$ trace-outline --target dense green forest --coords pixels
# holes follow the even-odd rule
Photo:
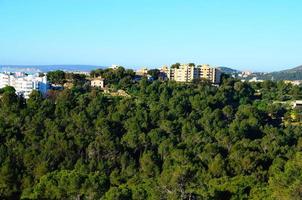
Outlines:
[[[166,82],[157,81],[149,82],[145,79],[135,82],[130,79],[133,73],[120,69],[124,75],[119,76],[111,71],[96,71],[106,77],[113,87],[125,89],[132,97],[113,97],[99,90],[77,84],[71,89],[50,92],[47,97],[43,97],[37,92],[33,92],[27,102],[21,97],[16,96],[13,88],[1,89],[0,111],[0,199],[74,199],[78,200],[95,199],[111,200],[180,199],[193,200],[204,199],[231,200],[244,199],[301,199],[302,193],[302,126],[291,124],[290,113],[293,111],[283,104],[276,104],[272,102],[301,98],[302,88],[278,82],[266,81],[262,83],[249,84],[230,78],[224,78],[222,84],[218,87],[202,81],[189,84],[182,84],[170,81]],[[59,75],[55,81],[61,82],[63,75]],[[285,120],[290,122],[285,125]]]
[[[275,81],[284,80],[302,80],[302,71],[298,71],[296,72],[274,72],[261,75],[257,76],[259,79],[268,80],[277,80]]]
[[[302,80],[302,66],[297,66],[299,67],[291,68],[293,69],[284,70],[276,72],[266,73],[257,75],[258,80],[259,79],[268,80],[273,80],[277,81],[284,80]]]

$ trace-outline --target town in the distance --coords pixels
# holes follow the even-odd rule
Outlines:
[[[16,90],[16,94],[23,96],[26,100],[34,89],[36,90],[45,96],[49,90],[61,90],[65,88],[71,88],[73,84],[71,79],[80,79],[85,82],[90,84],[91,87],[97,87],[105,91],[108,91],[106,79],[99,74],[94,72],[98,70],[96,66],[89,66],[92,70],[84,70],[85,66],[79,67],[80,71],[76,67],[55,65],[57,66],[51,66],[43,72],[39,68],[31,67],[22,68],[22,66],[0,66],[0,89],[6,86],[12,86]],[[208,64],[197,65],[193,63],[184,64],[176,63],[169,66],[165,65],[159,68],[151,69],[145,67],[135,70],[130,69],[127,71],[132,71],[132,81],[139,81],[144,77],[149,81],[157,80],[166,81],[170,80],[173,81],[187,83],[203,80],[216,85],[220,84],[222,74],[226,74],[234,78],[238,78],[242,81],[255,82],[262,82],[265,80],[270,80],[283,81],[289,84],[298,85],[302,84],[302,66],[297,67],[289,70],[285,70],[278,72],[267,73],[246,71],[241,71],[226,67],[214,67]],[[113,65],[110,67],[102,67],[99,69],[108,70],[117,70],[120,68],[124,68],[118,65]],[[47,77],[48,75],[53,76],[57,79],[65,79],[64,83],[56,80],[52,77]],[[69,79],[64,77],[62,73],[69,74]]]
[[[106,89],[106,80],[100,75],[93,74],[93,71],[65,71],[63,72],[71,75],[69,81],[64,82],[60,83],[60,81],[54,79],[52,75],[58,79],[59,79],[61,70],[53,70],[55,71],[45,72],[46,73],[36,72],[31,74],[23,72],[4,72],[0,73],[0,88],[4,88],[6,86],[11,86],[15,88],[16,94],[21,95],[26,99],[28,99],[30,94],[33,90],[37,90],[46,96],[48,90],[53,89],[51,90],[62,89],[65,87],[69,88],[73,85],[71,79],[76,79],[76,77],[80,79],[85,79],[89,82],[92,87],[98,87],[102,89]],[[182,64],[176,63],[170,67],[164,66],[159,69],[152,69],[144,68],[133,71],[133,75],[132,77],[133,81],[139,81],[141,78],[146,77],[148,81],[152,81],[158,79],[162,81],[173,80],[177,82],[191,82],[195,80],[200,80],[204,79],[214,84],[219,84],[220,82],[222,71],[217,68],[213,67],[209,65],[196,65],[192,63],[188,64]],[[110,70],[117,70],[122,67],[117,65],[113,65],[107,69]],[[48,75],[52,77],[47,78]]]

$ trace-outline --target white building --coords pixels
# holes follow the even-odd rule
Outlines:
[[[295,108],[302,108],[302,100],[296,100],[292,102],[292,107]]]
[[[100,77],[98,77],[91,80],[91,87],[97,87],[104,88],[105,86],[104,79]]]
[[[253,78],[248,81],[251,82],[263,82],[265,80],[257,79],[257,77],[253,77]]]
[[[0,73],[0,88],[2,88],[6,86],[11,86],[15,88],[16,92],[16,94],[25,96],[23,97],[27,99],[28,99],[30,94],[34,90],[40,91],[43,95],[45,95],[48,89],[48,85],[47,78],[46,76],[40,77],[37,75],[14,74],[8,73]]]
[[[112,64],[111,68],[110,66],[109,68],[114,70],[118,69],[120,65]]]

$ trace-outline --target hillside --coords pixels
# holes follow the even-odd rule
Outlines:
[[[232,68],[226,67],[220,66],[222,67],[218,67],[219,70],[226,74],[233,74],[240,73],[240,71]]]
[[[259,79],[270,80],[302,80],[302,65],[291,69],[290,69],[274,72],[269,73],[265,74],[262,75],[258,77]]]
[[[299,110],[288,110],[286,105],[273,103],[293,94],[292,99],[302,95],[302,91],[293,86],[284,87],[278,83],[254,85],[231,78],[227,79],[218,87],[205,83],[184,84],[171,81],[164,82],[158,81],[151,82],[144,79],[138,82],[133,82],[125,70],[109,70],[106,77],[112,89],[122,89],[128,93],[127,97],[109,95],[96,88],[90,88],[84,83],[80,82],[72,88],[59,91],[53,91],[45,98],[35,91],[26,102],[22,96],[17,96],[12,88],[6,88],[0,92],[2,96],[0,100],[0,199],[21,199],[36,200],[40,199],[91,200],[97,199],[108,200],[139,200],[210,199],[215,200],[254,199],[301,199],[302,178],[301,174],[302,168],[301,138],[302,128],[299,124],[302,118]],[[255,95],[255,89],[261,92],[261,96]]]

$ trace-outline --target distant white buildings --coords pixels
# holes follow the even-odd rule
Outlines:
[[[48,89],[48,88],[47,76],[39,77],[37,73],[37,75],[27,75],[23,73],[18,72],[16,73],[0,73],[0,88],[2,88],[6,86],[11,86],[15,88],[16,92],[16,94],[25,96],[23,97],[27,99],[28,99],[30,94],[34,90],[40,91],[43,95],[45,95]]]
[[[252,75],[253,73],[250,71],[243,71],[237,75],[242,78],[246,78]]]
[[[289,84],[290,84],[298,86],[302,84],[302,81],[300,80],[284,80],[284,83]]]
[[[292,106],[293,108],[297,108],[301,109],[302,107],[302,100],[296,100],[292,102]]]
[[[111,67],[108,68],[115,70],[118,69],[120,65],[112,64]]]
[[[251,82],[262,82],[265,81],[257,78],[258,77],[253,77],[253,78],[248,81]]]

